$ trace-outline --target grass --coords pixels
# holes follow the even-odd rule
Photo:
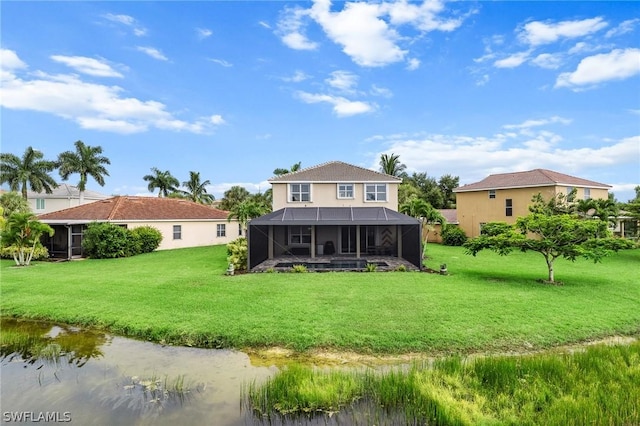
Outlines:
[[[256,348],[280,346],[300,351],[322,348],[380,354],[413,352],[456,353],[533,349],[619,334],[633,335],[640,331],[640,250],[623,251],[596,264],[581,260],[575,262],[557,261],[556,273],[563,286],[550,286],[537,283],[537,279],[546,277],[546,266],[542,257],[534,253],[515,253],[505,258],[485,251],[476,257],[465,255],[462,249],[429,244],[427,266],[437,270],[440,264],[447,264],[448,275],[408,272],[365,273],[341,272],[294,274],[263,273],[226,276],[226,248],[217,246],[156,252],[124,259],[88,260],[58,263],[37,263],[27,268],[12,267],[10,261],[1,261],[0,306],[2,315],[55,321],[96,327],[127,336],[174,344],[208,347]]]
[[[363,413],[363,405],[368,407],[370,417],[376,418],[376,424],[484,425],[531,425],[640,424],[640,341],[628,345],[608,346],[602,345],[590,347],[583,352],[571,354],[539,354],[520,357],[490,357],[464,361],[459,357],[444,358],[431,366],[415,365],[409,372],[395,371],[378,374],[370,371],[314,370],[310,367],[292,366],[283,370],[263,384],[250,383],[243,388],[244,407],[251,409],[258,416],[267,418],[278,417],[295,419],[295,415],[326,413],[332,415],[339,411],[348,413],[350,407],[356,406],[356,413]]]

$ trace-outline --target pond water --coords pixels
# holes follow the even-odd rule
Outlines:
[[[0,326],[2,336],[0,378],[1,423],[6,424],[20,419],[35,424],[45,423],[44,418],[80,425],[189,425],[194,424],[236,425],[259,424],[250,412],[241,409],[242,384],[255,380],[259,383],[276,372],[277,367],[253,367],[247,354],[230,350],[215,350],[164,346],[66,326],[2,318]]]

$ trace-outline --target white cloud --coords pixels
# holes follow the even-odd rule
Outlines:
[[[558,116],[554,116],[549,118],[533,120],[534,119],[527,120],[522,123],[518,124],[509,124],[502,126],[505,129],[529,129],[535,127],[539,127],[557,123],[568,125],[572,121]]]
[[[201,118],[191,122],[178,119],[174,114],[168,111],[165,104],[152,100],[142,100],[132,97],[126,97],[124,88],[117,86],[110,86],[85,82],[77,75],[51,75],[41,71],[30,73],[29,78],[16,74],[20,71],[3,71],[0,89],[0,106],[10,109],[36,111],[54,115],[77,123],[81,128],[126,134],[142,132],[152,128],[199,133],[209,132],[217,125],[225,123],[222,117],[218,115]],[[18,55],[4,52],[2,57],[14,58],[14,63],[21,64],[16,61]]]
[[[210,29],[204,28],[196,28],[195,30],[199,39],[204,39],[210,37],[213,33]]]
[[[225,60],[221,59],[213,58],[209,58],[208,60],[224,67],[232,67],[233,65],[233,64]]]
[[[382,97],[389,98],[393,97],[393,92],[389,89],[382,87],[380,87],[374,84],[372,86],[370,90],[370,94],[374,96],[378,96]]]
[[[104,60],[97,60],[97,59],[79,56],[72,56],[54,55],[49,58],[55,61],[66,65],[82,73],[94,76],[103,77],[117,77],[122,78],[123,76],[121,73],[115,70]]]
[[[147,34],[147,29],[142,26],[138,25],[136,19],[128,15],[114,14],[109,13],[102,16],[104,18],[112,22],[115,22],[126,26],[131,28],[135,36],[143,36]]]
[[[11,72],[15,70],[24,69],[28,67],[26,63],[21,60],[16,53],[12,50],[0,48],[0,65],[3,72]]]
[[[636,26],[640,24],[640,18],[633,18],[635,19],[626,20],[620,23],[617,27],[613,28],[606,33],[605,37],[609,38],[622,35],[634,31]]]
[[[305,33],[307,23],[312,20],[319,25],[330,40],[342,47],[343,52],[359,65],[367,67],[379,67],[405,60],[408,51],[399,45],[407,42],[411,38],[400,35],[399,30],[403,25],[410,25],[422,32],[437,31],[453,31],[461,25],[465,15],[450,19],[439,16],[445,12],[444,2],[439,0],[425,1],[419,5],[403,0],[392,2],[345,2],[341,11],[331,11],[331,0],[314,0],[312,7],[308,9],[298,7],[285,9],[278,24],[277,34],[285,44],[294,49],[317,49],[317,43],[309,40]],[[420,63],[409,59],[408,69],[415,69]]]
[[[510,55],[509,57],[498,60],[495,61],[493,65],[498,68],[515,68],[521,65],[526,62],[529,57],[530,53],[529,51],[524,51],[526,52],[521,52]]]
[[[530,61],[533,64],[542,68],[549,69],[557,69],[562,65],[563,61],[563,55],[558,53],[552,54],[546,53],[542,53],[537,56]]]
[[[298,70],[297,69],[291,77],[283,77],[282,79],[283,81],[292,82],[296,83],[301,82],[311,77],[302,71]]]
[[[406,69],[412,71],[418,69],[420,66],[421,62],[419,59],[415,58],[411,58],[407,60],[407,64]]]
[[[353,92],[354,87],[358,85],[358,76],[350,72],[346,71],[339,70],[331,73],[330,75],[331,77],[325,80],[327,84],[334,88],[344,92]]]
[[[560,74],[556,81],[555,87],[570,87],[574,88],[593,85],[611,80],[620,80],[628,78],[640,73],[640,49],[634,48],[616,49],[608,53],[599,54],[582,59],[577,68],[574,72],[568,72]]]
[[[305,26],[304,21],[308,15],[308,11],[297,7],[293,8],[286,8],[283,13],[283,17],[278,23],[276,33],[280,36],[283,43],[289,47],[296,50],[315,50],[318,46],[318,44],[307,39],[306,35],[303,34]]]
[[[296,94],[299,99],[306,103],[312,104],[315,103],[328,103],[332,105],[334,113],[339,117],[344,117],[367,113],[374,111],[376,108],[375,104],[359,101],[352,101],[342,97],[323,94],[313,94],[301,91],[298,91]]]
[[[559,136],[549,132],[542,132],[534,138],[520,136],[515,139],[499,134],[488,137],[478,136],[474,137],[466,136],[435,134],[407,136],[403,135],[386,138],[384,152],[397,153],[410,171],[428,171],[430,176],[438,176],[447,173],[460,176],[465,180],[462,184],[479,180],[491,173],[502,173],[543,168],[570,173],[593,172],[594,168],[607,168],[613,165],[633,164],[638,159],[640,136],[635,136],[612,142],[608,145],[591,148],[563,148],[558,144]],[[379,159],[379,153],[374,158]]]
[[[487,84],[490,80],[490,76],[488,74],[484,74],[476,80],[476,85],[479,86],[483,86]]]
[[[154,47],[137,46],[136,49],[137,50],[150,56],[154,59],[156,59],[160,61],[168,61],[169,59],[159,50]]]
[[[601,17],[580,20],[558,22],[557,23],[536,21],[526,23],[519,31],[518,38],[522,41],[533,46],[553,43],[563,38],[573,38],[582,37],[598,31],[608,26],[608,23]]]
[[[258,24],[264,28],[269,29],[271,29],[271,27],[267,22],[263,21],[259,21]]]
[[[155,59],[164,61],[168,61],[168,58],[159,50],[155,48],[151,47],[137,46],[136,49],[141,52],[142,52]]]

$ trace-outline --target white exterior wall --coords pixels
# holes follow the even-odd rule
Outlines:
[[[289,185],[296,182],[287,182],[285,183],[272,183],[273,207],[274,211],[287,207],[385,207],[395,211],[398,210],[398,183],[370,182],[343,182],[346,183],[353,183],[354,187],[354,197],[351,199],[344,199],[338,198],[338,183],[322,183],[300,182],[301,183],[310,183],[311,202],[289,202]],[[386,184],[386,189],[387,201],[383,202],[379,201],[365,201],[365,184],[382,184]]]
[[[73,207],[76,207],[80,205],[78,198],[48,198],[44,197],[40,198],[36,197],[37,198],[30,198],[27,200],[32,212],[37,215],[42,214],[49,213]],[[38,209],[37,199],[44,200],[44,209]],[[101,200],[93,199],[89,199],[85,198],[83,204],[88,204]]]
[[[230,222],[225,219],[222,220],[212,220],[208,221],[192,220],[142,221],[135,221],[111,222],[117,224],[125,224],[130,229],[143,226],[150,226],[156,228],[162,233],[163,238],[157,250],[162,250],[182,248],[226,244],[239,237],[239,223],[234,220]],[[173,229],[174,225],[181,225],[181,239],[173,239]],[[217,224],[225,224],[226,236],[222,237],[217,237]]]

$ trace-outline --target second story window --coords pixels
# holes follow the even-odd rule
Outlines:
[[[513,210],[512,199],[506,199],[505,202],[505,215],[508,216],[513,216]]]
[[[490,190],[488,191],[489,197],[489,199],[495,199],[496,197],[496,190]]]
[[[387,201],[387,197],[386,184],[365,184],[365,201]]]
[[[353,199],[354,197],[354,185],[352,184],[338,184],[338,198],[341,199]]]
[[[45,199],[36,199],[36,209],[39,210],[44,210],[45,208]]]
[[[590,192],[590,188],[584,188],[584,199],[586,200],[591,198]]]
[[[309,202],[311,197],[310,196],[310,184],[290,184],[289,191],[289,202]]]

